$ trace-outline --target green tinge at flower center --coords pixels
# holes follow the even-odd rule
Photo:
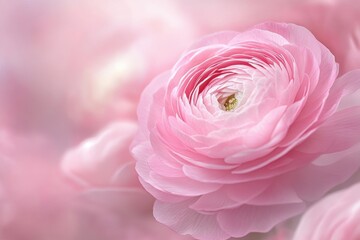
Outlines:
[[[236,108],[237,104],[238,104],[238,100],[235,96],[235,94],[231,94],[233,95],[228,96],[226,99],[224,103],[225,111],[230,111]]]

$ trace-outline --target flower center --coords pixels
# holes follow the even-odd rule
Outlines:
[[[230,111],[234,109],[237,105],[238,104],[238,100],[235,96],[235,94],[231,94],[233,95],[228,96],[225,101],[223,105],[224,105],[225,109],[225,111]]]

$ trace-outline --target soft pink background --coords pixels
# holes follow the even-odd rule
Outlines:
[[[128,146],[136,125],[136,107],[141,91],[153,77],[172,66],[190,44],[204,34],[224,30],[243,30],[257,23],[270,20],[296,23],[306,27],[333,52],[340,65],[341,74],[360,66],[360,3],[356,0],[277,0],[273,1],[263,0],[205,0],[156,0],[152,1],[140,0],[107,0],[103,1],[69,0],[50,1],[46,0],[0,0],[0,240],[34,240],[133,239],[146,240],[189,239],[178,235],[156,222],[152,217],[152,198],[141,188],[133,171],[133,161],[128,152]],[[247,239],[264,239],[269,236],[255,234]],[[113,132],[120,132],[121,138],[112,137]],[[279,229],[272,232],[282,234],[283,230]]]

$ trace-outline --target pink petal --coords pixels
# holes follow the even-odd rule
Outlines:
[[[140,127],[143,127],[142,131],[148,132],[148,126],[151,130],[155,123],[150,119],[160,119],[158,117],[161,113],[162,107],[153,107],[154,100],[156,101],[154,102],[162,101],[163,97],[160,93],[164,94],[164,92],[159,90],[164,86],[164,83],[168,82],[170,72],[165,72],[154,79],[144,90],[139,102],[137,112]],[[154,97],[157,92],[156,99]]]
[[[245,32],[238,34],[235,38],[231,40],[229,44],[231,45],[235,45],[248,42],[254,41],[256,38],[256,42],[261,44],[261,43],[270,45],[274,44],[282,46],[288,44],[290,44],[289,43],[286,38],[276,33],[260,29],[253,29],[253,30]]]
[[[319,63],[321,60],[321,50],[325,50],[329,51],[324,47],[320,49],[320,42],[316,40],[316,39],[310,31],[303,27],[297,25],[291,24],[281,23],[277,23],[267,22],[269,23],[260,24],[254,27],[261,29],[270,31],[278,34],[282,36],[290,42],[295,44],[299,46],[303,46],[308,48],[312,50],[314,55]]]
[[[360,156],[359,144],[345,151],[334,154],[327,154],[322,156],[313,163],[296,172],[290,174],[293,179],[293,187],[301,199],[308,201],[313,201],[320,198],[322,196],[333,187],[347,180],[359,169],[360,163],[357,158]],[[326,165],[320,163],[331,163]]]
[[[257,196],[249,201],[248,200],[248,204],[254,205],[265,206],[281,204],[303,203],[303,200],[298,196],[296,192],[291,185],[287,183],[286,179],[282,179],[280,178],[276,180],[271,184],[271,185],[267,187],[267,189]]]
[[[234,31],[222,31],[224,32],[219,32],[208,35],[207,36],[202,38],[191,46],[189,50],[205,47],[209,45],[226,44],[227,44],[235,37],[239,34],[238,32]]]
[[[302,212],[305,208],[305,204],[285,204],[283,205],[257,206],[245,205],[239,208],[228,210],[221,211],[218,215],[218,220],[221,227],[225,232],[234,237],[242,237],[246,236],[249,232],[267,232],[271,230],[275,225],[285,220]]]
[[[230,236],[224,232],[217,222],[216,215],[212,214],[204,215],[193,210],[188,207],[192,202],[192,200],[186,201],[175,204],[170,204],[156,201],[154,205],[154,217],[160,222],[171,227],[173,229],[179,233],[184,235],[189,234],[197,239],[204,240],[224,240],[229,238]]]
[[[306,153],[319,153],[319,154],[335,152],[339,151],[344,150],[360,142],[360,107],[352,107],[337,112],[332,116],[317,130],[307,139],[301,144],[296,147],[296,150]]]
[[[271,183],[271,180],[261,180],[259,181],[253,181],[242,183],[230,185],[225,187],[226,191],[226,194],[232,199],[242,204],[244,204],[250,200],[254,198],[264,192]]]
[[[227,193],[224,189],[219,189],[218,191],[214,192],[204,195],[200,196],[197,201],[189,206],[190,208],[195,210],[198,212],[208,212],[219,211],[224,209],[233,208],[238,206],[242,204],[242,203],[230,198]]]
[[[205,183],[196,181],[191,179],[187,177],[165,177],[158,175],[154,173],[150,173],[150,177],[149,181],[156,186],[167,192],[175,195],[188,196],[197,196],[209,193],[215,191],[221,187],[221,184],[213,183]]]
[[[347,96],[352,94],[358,90],[360,89],[360,70],[355,70],[345,74],[336,80],[330,91],[330,93],[326,103],[325,102],[324,111],[327,115],[331,114],[335,111],[338,106],[339,102],[341,103],[343,98],[345,98],[345,102],[346,101]],[[344,107],[342,104],[339,106]]]

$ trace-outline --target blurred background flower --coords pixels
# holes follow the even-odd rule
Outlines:
[[[152,199],[138,184],[136,175],[132,172],[133,160],[127,151],[133,129],[136,128],[136,106],[142,90],[153,77],[172,66],[189,45],[201,36],[215,31],[230,30],[240,31],[260,22],[271,20],[297,23],[306,27],[333,52],[340,65],[341,73],[360,67],[360,5],[357,0],[276,0],[272,1],[262,0],[201,0],[197,1],[183,0],[166,1],[162,0],[107,0],[103,1],[69,0],[50,1],[46,0],[0,0],[0,226],[0,238],[6,240],[77,239],[150,239],[187,239],[156,223],[152,216]],[[249,239],[264,239],[265,235],[254,234]]]
[[[325,198],[316,204],[303,216],[294,236],[294,240],[300,240],[304,239],[313,240],[337,239],[341,240],[350,239],[360,239],[360,229],[359,225],[360,219],[360,197],[359,199],[360,187],[359,183],[355,185],[345,190],[333,194]]]

